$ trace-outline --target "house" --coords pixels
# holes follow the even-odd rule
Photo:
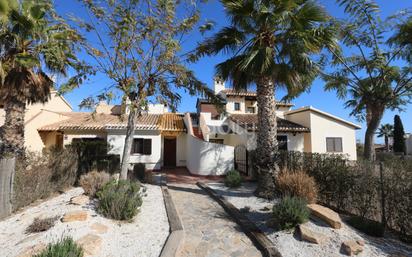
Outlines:
[[[56,134],[49,134],[45,137],[39,133],[37,129],[47,124],[57,122],[67,118],[65,113],[72,113],[73,111],[72,106],[66,101],[64,97],[58,94],[57,91],[52,91],[50,99],[47,103],[43,104],[39,103],[35,104],[27,105],[25,116],[25,131],[24,129],[25,137],[25,147],[31,151],[40,151],[44,148],[53,145],[59,145],[62,139]],[[0,127],[5,123],[5,112],[2,105],[0,103]]]
[[[356,151],[356,131],[360,126],[310,106],[294,109],[292,103],[276,102],[277,109],[276,109],[278,132],[277,138],[279,143],[279,149],[284,150],[305,152],[324,153],[342,154],[347,156],[351,160],[356,160],[357,156]],[[216,78],[214,88],[215,94],[219,94],[226,102],[222,112],[211,106],[210,102],[201,98],[197,103],[197,108],[199,116],[199,133],[205,141],[233,146],[244,145],[251,150],[256,148],[256,132],[258,129],[258,123],[256,93],[249,91],[236,91],[225,88],[224,82]]]
[[[256,148],[256,132],[258,131],[256,93],[249,91],[236,91],[226,88],[223,81],[215,79],[214,90],[224,101],[224,108],[218,108],[206,99],[197,99],[197,113],[170,113],[163,105],[152,104],[136,121],[130,164],[145,163],[147,169],[157,170],[167,167],[186,167],[191,173],[199,175],[222,175],[234,168],[248,171],[247,152]],[[99,103],[94,113],[86,112],[74,112],[62,97],[54,94],[50,102],[44,105],[29,107],[26,119],[26,143],[29,149],[38,150],[56,145],[63,146],[78,141],[106,141],[109,146],[107,153],[122,156],[126,132],[128,109],[118,105],[109,105],[104,102]],[[359,126],[313,107],[305,107],[294,109],[292,103],[278,102],[276,111],[278,126],[278,141],[280,150],[341,154],[352,160],[356,160],[356,141],[355,132]]]

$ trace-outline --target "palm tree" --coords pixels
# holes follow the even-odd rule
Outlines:
[[[385,143],[385,147],[387,152],[391,151],[390,150],[389,143],[389,138],[392,137],[393,137],[394,126],[391,124],[382,124],[380,128],[378,130],[377,136],[380,137],[384,137]]]
[[[408,25],[402,26],[393,26],[394,22],[402,20],[405,15],[394,15],[384,20],[381,16],[381,11],[375,0],[336,0],[344,9],[348,17],[342,22],[339,29],[342,43],[345,47],[340,50],[331,51],[333,55],[332,63],[333,71],[323,76],[326,81],[325,90],[335,90],[340,98],[345,99],[349,98],[346,106],[352,108],[352,115],[356,116],[360,121],[365,121],[367,126],[364,143],[364,159],[369,160],[375,160],[374,141],[375,135],[384,114],[385,110],[401,110],[404,106],[412,101],[412,71],[408,62],[412,62],[412,55],[407,40],[403,37],[408,30]],[[392,37],[388,37],[388,33],[393,33]]]
[[[232,54],[230,58],[216,66],[216,75],[232,82],[234,88],[239,90],[246,89],[249,85],[256,84],[258,111],[258,124],[257,146],[256,153],[259,157],[256,164],[256,170],[258,174],[258,187],[255,194],[260,197],[270,198],[274,196],[274,182],[278,168],[276,163],[277,145],[276,137],[277,133],[275,94],[276,88],[283,87],[288,90],[288,98],[295,97],[307,89],[320,70],[320,65],[311,58],[313,54],[317,54],[325,47],[335,47],[334,32],[333,27],[326,24],[330,19],[322,8],[313,1],[307,0],[277,0],[267,1],[245,0],[222,0],[223,5],[230,20],[230,25],[222,29],[199,45],[197,49],[197,56],[210,55],[215,55],[222,52]]]
[[[5,122],[0,133],[1,149],[3,153],[22,155],[24,151],[24,115],[27,104],[47,102],[54,83],[46,73],[51,73],[65,76],[69,68],[75,69],[76,75],[67,80],[66,86],[71,87],[77,86],[85,77],[87,68],[75,57],[76,45],[81,39],[76,32],[67,25],[55,12],[51,0],[25,0],[21,1],[9,0],[7,5],[0,4],[0,46],[0,102],[4,107],[6,114]]]

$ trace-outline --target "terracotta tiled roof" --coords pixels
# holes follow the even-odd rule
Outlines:
[[[162,114],[158,124],[161,131],[172,131],[181,132],[185,131],[185,125],[183,119],[183,115],[172,113]]]
[[[104,114],[97,114],[75,112],[71,113],[62,113],[62,115],[67,116],[68,119],[39,128],[38,131],[47,131],[70,130],[93,130],[116,129],[124,129],[127,125],[127,116],[122,118],[118,115]],[[176,114],[144,114],[138,118],[135,125],[136,129],[147,130],[183,131],[185,130],[185,128],[182,115]]]
[[[248,130],[256,131],[257,130],[258,118],[257,114],[232,114],[229,118],[240,126]],[[307,128],[303,126],[298,124],[278,117],[277,120],[278,132],[310,132],[309,128]]]
[[[255,91],[249,91],[243,90],[237,91],[233,89],[227,89],[220,91],[223,93],[227,96],[239,96],[252,97],[256,97],[257,95]],[[277,105],[282,106],[293,106],[293,104],[286,102],[276,102]]]

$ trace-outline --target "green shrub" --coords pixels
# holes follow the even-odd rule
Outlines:
[[[347,222],[348,224],[357,229],[363,232],[368,235],[376,237],[382,237],[384,234],[384,227],[381,223],[363,218],[358,216],[352,216]]]
[[[310,213],[309,208],[308,210],[306,201],[300,198],[296,197],[286,197],[281,200],[281,202],[277,204],[273,207],[273,222],[281,229],[291,229],[298,225],[308,221]]]
[[[224,182],[227,187],[232,187],[230,188],[239,187],[242,183],[242,178],[239,172],[235,170],[232,170],[228,172],[225,178]]]
[[[138,163],[134,165],[133,170],[133,174],[134,178],[139,180],[141,182],[146,182],[146,167],[144,163]]]
[[[75,243],[73,239],[68,237],[67,237],[54,244],[49,244],[45,250],[44,250],[40,253],[36,255],[33,256],[35,257],[82,257],[83,255],[83,249]]]
[[[97,192],[107,183],[111,180],[111,175],[105,172],[92,171],[92,172],[85,174],[81,176],[79,182],[80,186],[84,189],[85,194],[94,197]]]
[[[97,194],[99,201],[98,208],[98,212],[104,216],[110,218],[117,220],[129,220],[133,218],[138,212],[143,200],[142,201],[141,189],[140,184],[135,182],[121,180],[117,182],[113,180],[105,185]]]

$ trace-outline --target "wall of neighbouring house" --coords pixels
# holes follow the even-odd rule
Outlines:
[[[25,146],[28,150],[33,151],[40,151],[46,146],[43,141],[37,129],[49,124],[55,123],[69,118],[59,113],[60,112],[71,112],[72,108],[62,97],[58,96],[56,92],[52,92],[51,98],[47,103],[43,104],[36,104],[27,106],[25,117]]]
[[[153,170],[157,170],[161,169],[162,165],[162,152],[163,146],[162,137],[159,131],[151,130],[153,131],[137,130],[135,133],[134,138],[152,139],[152,151],[151,155],[132,154],[130,158],[130,164],[141,163],[145,163],[147,169]],[[108,132],[107,137],[107,141],[109,145],[109,154],[114,154],[119,155],[122,157],[125,139],[126,135],[124,130],[113,130]]]

